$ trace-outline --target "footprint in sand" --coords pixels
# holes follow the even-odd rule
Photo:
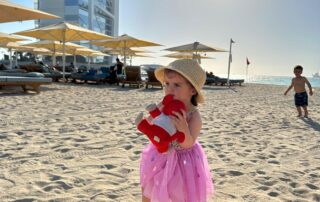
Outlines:
[[[279,162],[275,160],[272,160],[267,162],[270,164],[279,164]]]
[[[292,181],[288,178],[279,178],[281,181],[285,182],[289,182]]]
[[[304,185],[308,186],[307,187],[313,190],[317,190],[320,189],[316,186],[312,184],[308,183]]]
[[[288,184],[293,188],[297,188],[299,185],[299,184],[295,182],[292,182]]]
[[[117,167],[117,166],[110,164],[106,164],[101,167],[106,168],[109,170]]]
[[[309,190],[302,188],[296,188],[298,189],[294,189],[293,191],[290,191],[293,195],[301,197],[307,196],[305,195],[309,193]]]
[[[278,182],[275,180],[268,180],[271,178],[267,177],[262,178],[256,179],[254,181],[262,185],[264,185],[270,187],[276,184]]]
[[[232,176],[240,176],[244,174],[242,172],[230,170],[229,172],[228,170],[228,174]]]
[[[269,192],[268,195],[273,197],[277,197],[279,194],[280,193],[274,192]]]
[[[125,150],[129,150],[133,148],[133,146],[131,145],[125,145],[124,148]]]
[[[265,191],[269,190],[269,187],[265,186],[261,186],[256,189],[261,190]]]

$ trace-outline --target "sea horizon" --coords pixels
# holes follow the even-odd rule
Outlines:
[[[246,84],[247,83],[264,84],[268,84],[285,86],[289,86],[291,82],[291,81],[294,76],[280,76],[260,75],[247,75],[249,76],[243,75],[230,75],[230,79],[244,79]],[[309,81],[310,82],[312,87],[320,87],[320,78],[308,77],[307,75],[306,77]],[[223,78],[227,78],[227,74],[217,74],[216,76],[222,77]]]

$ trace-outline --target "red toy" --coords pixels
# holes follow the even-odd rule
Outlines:
[[[162,111],[155,106],[153,109],[149,109],[149,113],[153,119],[150,123],[146,118],[142,119],[142,113],[140,119],[138,116],[137,125],[138,130],[145,134],[160,153],[166,152],[169,147],[169,143],[176,140],[180,143],[184,142],[185,137],[184,133],[177,131],[172,121],[169,116],[174,116],[173,112],[179,112],[187,110],[183,102],[174,99],[172,95],[166,95],[162,101],[163,107]]]

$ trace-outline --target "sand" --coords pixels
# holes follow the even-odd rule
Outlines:
[[[16,200],[35,201],[141,201],[139,182],[139,161],[141,150],[149,141],[137,131],[133,123],[136,116],[149,103],[156,102],[162,98],[162,92],[159,88],[149,89],[124,88],[106,85],[68,84],[59,83],[41,87],[41,94],[28,93],[24,95],[19,88],[4,88],[0,93],[0,201],[12,201]],[[286,86],[260,85],[248,85],[230,88],[211,86],[205,87],[206,103],[199,108],[203,119],[203,129],[199,139],[207,155],[216,190],[215,196],[209,200],[215,202],[226,201],[320,201],[320,90],[316,89],[315,95],[309,98],[310,119],[297,118],[293,100],[293,92],[288,96],[283,96]]]

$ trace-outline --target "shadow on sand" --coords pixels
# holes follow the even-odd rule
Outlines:
[[[310,118],[305,118],[301,120],[303,120],[303,121],[316,131],[320,131],[320,124],[317,122],[316,122]]]
[[[215,86],[215,87],[205,85],[203,88],[204,90],[208,90],[221,91],[229,91],[238,92],[236,88],[238,87],[219,86]]]

